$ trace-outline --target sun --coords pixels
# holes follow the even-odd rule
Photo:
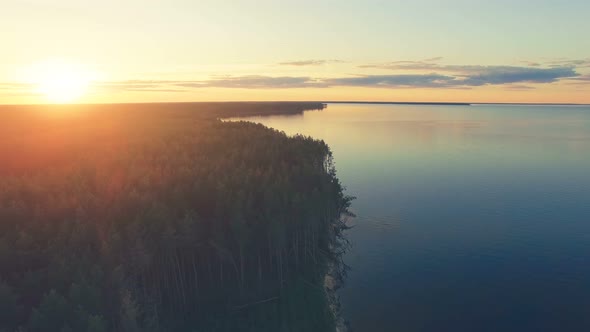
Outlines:
[[[37,93],[42,94],[49,102],[56,103],[71,103],[77,101],[85,95],[91,81],[91,77],[87,71],[82,66],[61,61],[49,61],[36,65],[31,72],[32,80]]]

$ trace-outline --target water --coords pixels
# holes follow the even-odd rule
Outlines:
[[[309,111],[301,115],[248,118],[291,134],[301,133],[325,140],[333,150],[339,177],[346,186],[348,193],[358,197],[352,208],[358,216],[352,223],[356,226],[347,233],[354,246],[345,259],[352,269],[341,293],[344,314],[356,331],[451,331],[455,332],[494,331],[590,331],[590,107],[554,106],[428,106],[331,104],[323,111]]]

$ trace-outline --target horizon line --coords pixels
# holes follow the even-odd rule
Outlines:
[[[88,103],[34,103],[28,104],[24,103],[12,104],[0,104],[0,107],[7,106],[81,106],[104,105],[135,105],[158,104],[188,104],[221,103],[313,103],[336,104],[380,104],[403,105],[436,105],[461,106],[484,105],[509,105],[554,106],[590,106],[590,103],[569,103],[553,102],[549,103],[535,102],[448,102],[408,101],[373,101],[351,100],[345,101],[301,100],[297,101],[293,100],[244,100],[242,101],[173,101],[151,102],[120,102]]]

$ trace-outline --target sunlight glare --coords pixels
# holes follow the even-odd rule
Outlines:
[[[34,66],[31,72],[32,82],[36,87],[36,92],[44,95],[47,100],[54,103],[70,103],[80,99],[86,92],[91,81],[91,75],[81,66],[70,63],[59,61],[50,61]]]

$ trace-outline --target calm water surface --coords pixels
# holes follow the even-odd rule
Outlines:
[[[455,332],[502,331],[590,331],[590,107],[552,106],[423,106],[330,104],[324,111],[312,111],[297,115],[248,118],[291,134],[300,133],[325,140],[333,150],[339,176],[350,194],[358,197],[352,207],[358,217],[351,222],[356,226],[347,233],[354,246],[345,259],[352,269],[341,293],[344,314],[356,331],[451,331]]]

